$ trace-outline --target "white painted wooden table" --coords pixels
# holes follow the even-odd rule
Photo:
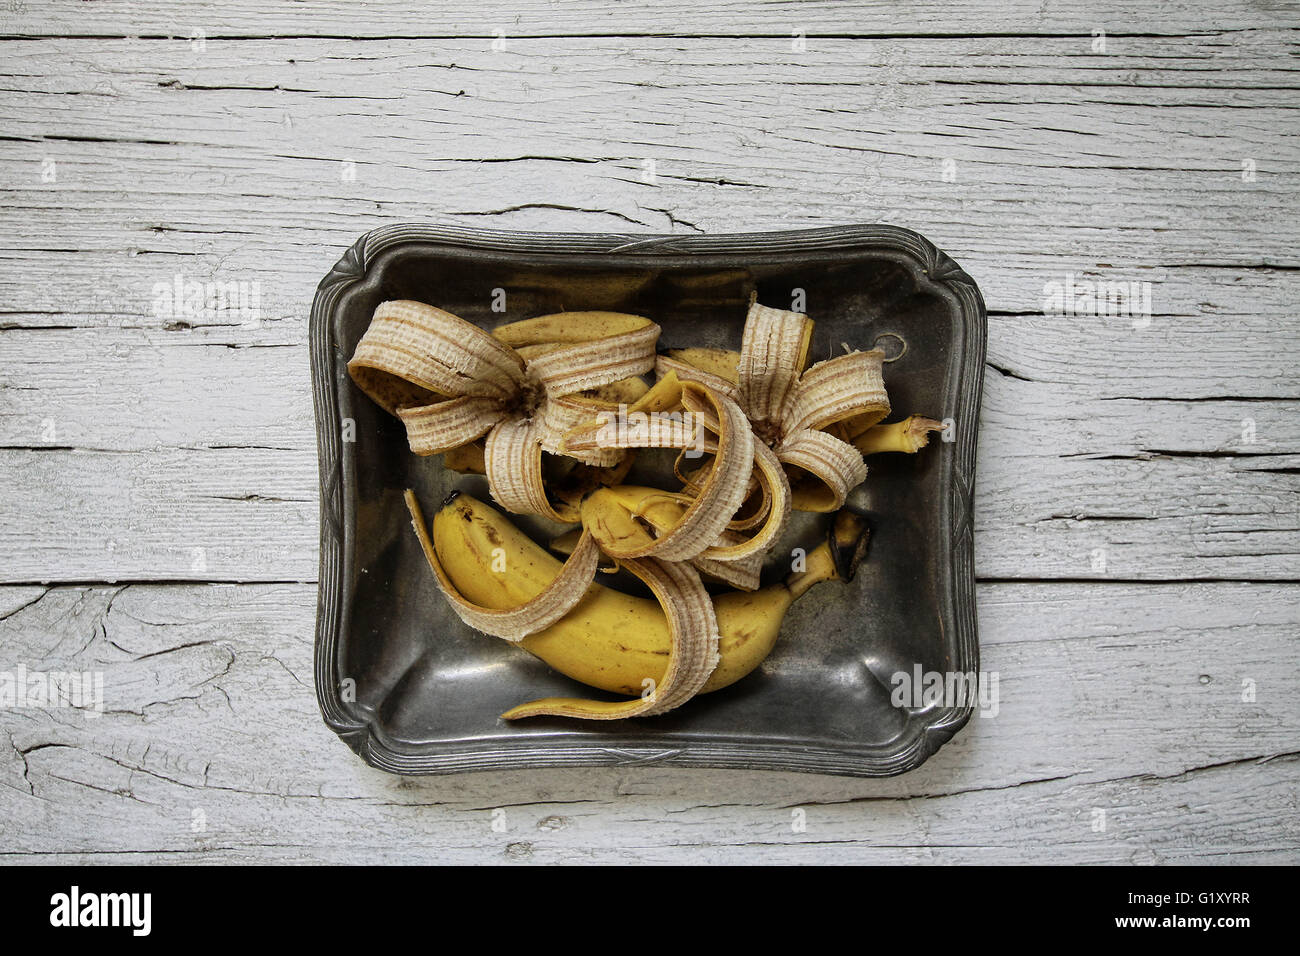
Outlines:
[[[1300,111],[1296,4],[1036,0],[797,4],[711,0],[635,5],[518,0],[486,14],[484,4],[8,0],[1,12],[0,249],[0,671],[102,671],[105,714],[29,706],[0,710],[0,852],[15,861],[444,861],[1295,862],[1299,856],[1300,380],[1297,376]],[[636,768],[398,780],[367,769],[320,722],[312,686],[318,480],[304,332],[314,285],[357,235],[382,223],[430,219],[522,229],[716,233],[883,220],[918,229],[955,257],[982,286],[991,314],[976,523],[983,664],[1001,675],[1001,713],[971,725],[919,771],[890,781]],[[1150,283],[1152,316],[1046,315],[1044,288],[1073,279]],[[262,314],[169,311],[159,289],[181,281],[246,283]]]

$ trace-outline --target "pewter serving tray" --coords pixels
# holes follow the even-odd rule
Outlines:
[[[702,767],[771,769],[865,776],[894,775],[916,767],[965,724],[972,707],[893,707],[891,676],[902,671],[978,671],[972,544],[972,494],[986,330],[984,303],[974,283],[951,259],[914,231],[881,225],[725,236],[636,236],[528,233],[399,224],[365,234],[320,283],[311,314],[310,340],[321,477],[321,558],[315,665],[318,698],[325,722],[374,767],[402,774],[641,763]],[[497,716],[513,705],[547,695],[601,696],[503,641],[470,630],[447,607],[419,550],[403,501],[403,489],[414,487],[428,514],[455,488],[490,501],[483,478],[444,471],[441,455],[422,459],[409,452],[402,427],[353,386],[345,367],[377,304],[390,298],[423,300],[487,328],[549,312],[600,309],[642,314],[662,325],[661,348],[709,345],[738,348],[749,298],[789,309],[799,288],[816,323],[811,362],[839,354],[842,344],[898,352],[900,337],[907,351],[884,370],[895,419],[914,412],[950,421],[948,433],[915,456],[888,454],[869,458],[869,476],[848,503],[870,517],[871,549],[852,583],[821,583],[790,609],[775,651],[760,669],[728,689],[698,697],[665,716],[600,723],[546,717],[508,724]],[[764,580],[776,579],[788,569],[790,548],[816,544],[827,516],[797,514]],[[555,529],[536,519],[518,520],[541,541]]]

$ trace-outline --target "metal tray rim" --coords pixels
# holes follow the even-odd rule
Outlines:
[[[852,225],[762,233],[679,236],[524,232],[405,222],[381,227],[360,236],[318,285],[310,316],[309,342],[320,473],[320,558],[314,670],[318,701],[324,722],[372,767],[397,774],[418,775],[478,771],[641,764],[790,771],[864,777],[897,775],[920,765],[967,723],[973,706],[940,708],[926,713],[898,749],[800,746],[783,740],[767,744],[716,737],[679,744],[665,737],[662,746],[612,747],[595,740],[559,745],[529,743],[505,747],[494,741],[466,742],[423,753],[404,753],[371,718],[355,713],[343,699],[337,667],[344,586],[344,529],[347,522],[339,404],[334,388],[333,308],[344,290],[364,278],[379,255],[405,243],[434,243],[526,255],[586,253],[632,259],[673,255],[775,254],[857,248],[901,255],[947,295],[957,308],[964,335],[964,363],[958,384],[956,434],[944,504],[954,565],[949,597],[955,625],[955,668],[963,672],[979,671],[973,559],[973,497],[977,427],[986,347],[986,309],[977,285],[953,260],[917,232],[888,224]]]

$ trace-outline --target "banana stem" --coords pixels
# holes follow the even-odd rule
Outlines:
[[[829,543],[823,543],[807,556],[804,570],[792,573],[785,581],[785,586],[796,600],[815,585],[823,581],[836,579],[838,574]]]
[[[869,539],[869,529],[864,517],[843,508],[835,517],[828,532],[827,540],[807,556],[804,569],[788,576],[784,585],[791,593],[796,600],[818,583],[829,580],[851,580],[866,552]]]
[[[899,422],[872,427],[854,440],[854,445],[865,455],[887,452],[915,453],[928,444],[930,433],[945,430],[946,424],[920,416],[913,415]]]

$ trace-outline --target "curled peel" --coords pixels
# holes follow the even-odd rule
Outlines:
[[[755,471],[764,497],[757,513],[765,517],[757,533],[748,538],[738,535],[732,528],[725,532],[717,543],[704,552],[704,558],[716,563],[745,562],[756,557],[760,559],[773,546],[785,527],[791,510],[792,498],[791,486],[776,454],[760,442],[754,442]]]
[[[500,716],[509,720],[545,715],[597,720],[621,719],[656,715],[672,710],[689,700],[704,687],[718,663],[718,625],[712,602],[697,573],[690,565],[645,558],[624,560],[619,563],[643,581],[659,601],[666,615],[671,641],[667,667],[658,685],[649,678],[648,694],[637,700],[611,702],[559,697],[544,698],[515,707]]]
[[[580,462],[561,478],[548,484],[543,473],[543,443],[541,437],[542,427],[536,419],[531,422],[517,421],[500,423],[493,428],[484,444],[483,471],[488,478],[490,494],[505,511],[522,514],[536,514],[560,523],[570,523],[579,520],[578,506],[585,495],[596,488],[621,481],[632,464],[632,455],[623,452],[608,466]]]
[[[755,301],[749,307],[738,365],[739,388],[742,406],[760,433],[782,422],[795,392],[798,379],[807,362],[814,323],[804,314],[761,306]]]
[[[716,560],[703,556],[693,559],[691,563],[703,574],[722,582],[729,586],[742,591],[753,591],[759,588],[761,581],[761,573],[764,554],[758,553],[747,558],[727,561]],[[732,532],[727,532],[720,543],[727,544],[744,539]]]
[[[643,317],[618,313],[590,313],[576,312],[544,316],[507,325],[497,329],[494,334],[500,341],[531,344],[537,337],[560,347],[543,350],[528,362],[528,375],[545,389],[547,396],[558,397],[606,385],[650,371],[654,367],[655,349],[660,330],[656,324]]]
[[[781,463],[793,469],[786,477],[793,509],[828,512],[842,506],[850,490],[866,477],[866,468],[851,441],[861,436],[860,449],[891,450],[902,442],[902,436],[879,433],[872,427],[889,413],[890,406],[882,375],[884,353],[880,350],[852,351],[807,367],[813,323],[805,314],[766,307],[751,299],[740,353],[735,366],[739,402],[759,439],[774,451]],[[685,379],[707,379],[711,373],[692,365],[719,365],[715,350],[684,350],[659,356],[657,367]],[[767,517],[764,502],[730,524],[733,531],[755,526]],[[678,476],[688,488],[696,488],[697,473],[683,474],[679,467]],[[775,490],[770,482],[764,489],[765,496]]]
[[[444,570],[438,557],[417,499],[411,490],[406,490],[405,499],[417,537],[431,569],[443,594],[462,621],[476,629],[514,643],[533,633],[545,629],[568,613],[585,595],[594,578],[599,558],[599,549],[590,534],[582,535],[559,573],[543,591],[530,601],[511,609],[492,609],[473,604],[463,598]]]
[[[680,382],[671,370],[642,401],[660,413],[677,405],[688,414],[669,419],[649,415],[633,422],[633,414],[615,430],[608,421],[576,428],[566,436],[565,447],[579,452],[607,446],[624,447],[697,448],[713,457],[688,476],[682,475],[680,455],[674,467],[688,492],[672,495],[678,506],[670,518],[656,523],[653,537],[632,518],[641,516],[637,506],[600,491],[582,506],[582,523],[593,531],[605,552],[618,560],[650,557],[682,561],[706,560],[714,571],[719,563],[744,562],[742,567],[719,571],[717,575],[742,587],[750,587],[755,575],[751,560],[769,550],[785,526],[792,502],[791,488],[777,455],[756,439],[743,412],[733,401],[695,380]],[[761,497],[742,519],[735,516],[756,489]],[[759,530],[748,538],[736,533],[757,526]]]
[[[564,437],[576,428],[592,420],[603,412],[611,412],[618,407],[602,400],[577,395],[558,397],[551,397],[543,404],[535,420],[540,426],[538,437],[543,449],[552,454],[564,454],[589,464],[611,466],[623,458],[623,450],[596,446],[588,448],[565,448]]]
[[[739,354],[724,350],[683,349],[671,350],[656,357],[655,372],[661,379],[674,372],[682,381],[696,381],[733,400],[739,402],[740,395],[736,367]]]
[[[680,448],[693,446],[700,440],[698,429],[673,411],[681,408],[682,384],[674,373],[670,373],[632,404],[615,412],[612,408],[599,409],[571,427],[560,440],[559,447],[564,454],[581,459],[627,448]]]
[[[653,368],[659,327],[647,318],[620,313],[566,313],[511,323],[490,334],[449,312],[405,299],[380,304],[347,367],[355,383],[373,400],[405,423],[411,450],[418,454],[453,453],[485,437],[483,466],[494,498],[510,511],[541,514],[556,521],[574,517],[572,507],[557,509],[549,501],[541,477],[543,451],[562,455],[562,438],[575,422],[588,420],[595,409],[617,407],[618,400],[646,394],[645,384],[636,377]],[[591,466],[611,469],[627,457],[617,449],[597,449],[575,457]],[[477,452],[458,455],[455,463],[472,470],[478,465]]]
[[[542,473],[542,451],[538,425],[534,422],[518,420],[498,423],[490,432],[485,443],[484,463],[491,496],[505,510],[516,513],[543,515],[551,520],[560,521],[566,520],[548,501]]]
[[[430,404],[397,407],[396,414],[406,427],[409,444],[414,454],[425,455],[444,453],[471,443],[482,436],[501,420],[503,413],[502,403],[496,399],[469,395]]]
[[[746,496],[754,463],[755,445],[752,432],[744,414],[734,402],[697,383],[688,382],[681,385],[682,403],[694,415],[690,422],[649,418],[646,429],[624,428],[598,440],[590,430],[579,436],[570,435],[565,444],[576,440],[613,442],[616,447],[656,447],[681,448],[695,446],[699,428],[711,429],[717,436],[716,452],[711,467],[677,523],[657,538],[606,539],[601,542],[605,552],[616,559],[632,559],[652,556],[668,561],[687,561],[699,555],[718,541]]]
[[[598,491],[583,503],[583,526],[592,532],[602,547],[634,547],[651,543],[653,539],[647,528],[656,537],[668,532],[677,525],[690,502],[690,496],[641,486],[615,485]],[[745,548],[748,553],[730,556],[724,560],[709,557],[715,549],[749,545],[748,539],[732,531],[724,531],[716,545],[691,561],[701,572],[739,589],[747,591],[757,589],[765,549]]]
[[[853,446],[823,431],[805,429],[788,438],[776,452],[783,464],[795,466],[820,482],[820,486],[803,481],[794,483],[795,507],[806,511],[825,512],[834,511],[842,507],[850,491],[866,478],[867,468],[861,453]]]
[[[824,428],[851,419],[859,430],[864,430],[889,414],[890,404],[882,378],[883,350],[853,352],[820,362],[807,369],[800,378],[786,423],[788,431]]]
[[[433,399],[474,395],[509,399],[524,382],[524,362],[519,356],[478,327],[450,313],[419,302],[399,300],[379,304],[347,367],[358,387],[391,414],[400,406],[427,404]]]

